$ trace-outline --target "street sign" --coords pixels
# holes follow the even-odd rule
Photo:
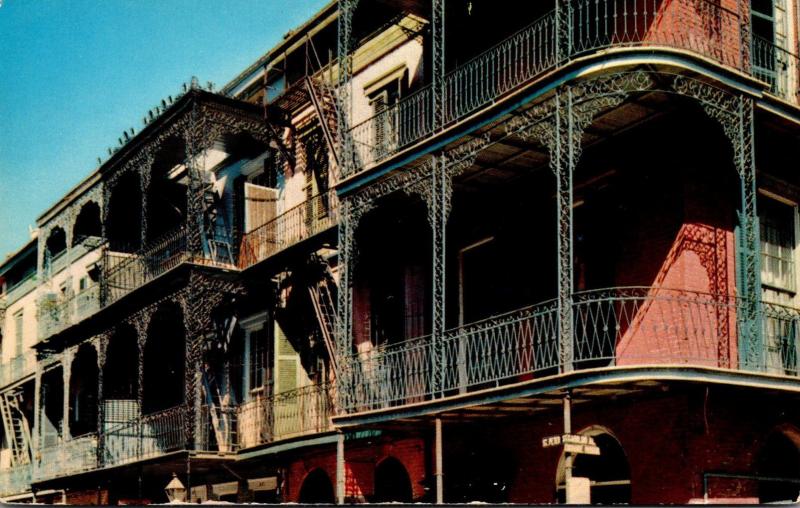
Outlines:
[[[590,436],[567,434],[559,435],[549,436],[542,439],[542,446],[545,448],[562,445],[564,446],[564,451],[570,453],[594,455],[600,455],[600,451],[593,438]]]

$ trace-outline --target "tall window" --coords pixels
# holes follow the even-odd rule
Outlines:
[[[21,310],[14,315],[15,331],[15,357],[21,356],[23,351],[23,311]]]
[[[249,384],[248,388],[251,392],[259,389],[263,387],[265,383],[266,363],[266,353],[269,340],[269,335],[266,327],[250,331],[248,335],[250,359],[249,366]]]
[[[373,158],[381,157],[398,145],[402,143],[402,126],[398,125],[399,114],[392,107],[401,99],[404,89],[404,85],[407,81],[407,70],[399,69],[372,84],[365,92],[369,100],[373,115]]]
[[[766,351],[765,357],[767,369],[772,372],[797,371],[797,349],[798,323],[793,313],[782,306],[793,306],[796,294],[797,280],[795,256],[796,240],[796,222],[797,212],[795,206],[761,196],[758,203],[760,226],[762,299],[766,302],[764,320],[764,336]]]

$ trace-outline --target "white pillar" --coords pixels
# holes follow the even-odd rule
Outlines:
[[[339,433],[337,437],[336,458],[336,503],[340,505],[344,504],[345,500],[345,475],[344,452],[344,433]]]
[[[442,423],[440,418],[436,418],[435,421],[435,484],[436,504],[443,504],[443,470],[442,447]]]

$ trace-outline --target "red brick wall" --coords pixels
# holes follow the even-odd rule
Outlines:
[[[345,472],[346,478],[345,495],[348,500],[363,502],[370,499],[374,492],[374,479],[375,467],[383,460],[389,457],[394,457],[402,463],[408,473],[412,487],[413,497],[416,501],[425,495],[424,484],[426,476],[425,446],[423,440],[418,438],[396,440],[383,439],[370,445],[360,442],[345,442]],[[335,447],[328,450],[315,452],[290,463],[287,473],[283,497],[284,502],[297,502],[304,478],[315,469],[320,468],[326,472],[335,490],[336,480],[336,456]]]

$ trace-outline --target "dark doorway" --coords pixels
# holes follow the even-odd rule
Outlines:
[[[331,504],[335,502],[334,490],[331,482],[327,474],[321,469],[316,469],[306,476],[301,488],[298,501],[302,504],[311,504],[324,503]]]
[[[392,457],[389,457],[378,464],[375,470],[375,481],[374,502],[378,503],[387,502],[397,502],[410,503],[413,496],[411,482],[407,472],[405,468],[400,461]]]
[[[800,454],[795,443],[784,434],[776,432],[768,438],[760,454],[759,461],[759,476],[769,478],[800,479]],[[800,484],[769,480],[761,480],[758,485],[759,503],[767,503],[783,501],[795,502],[800,494]]]

